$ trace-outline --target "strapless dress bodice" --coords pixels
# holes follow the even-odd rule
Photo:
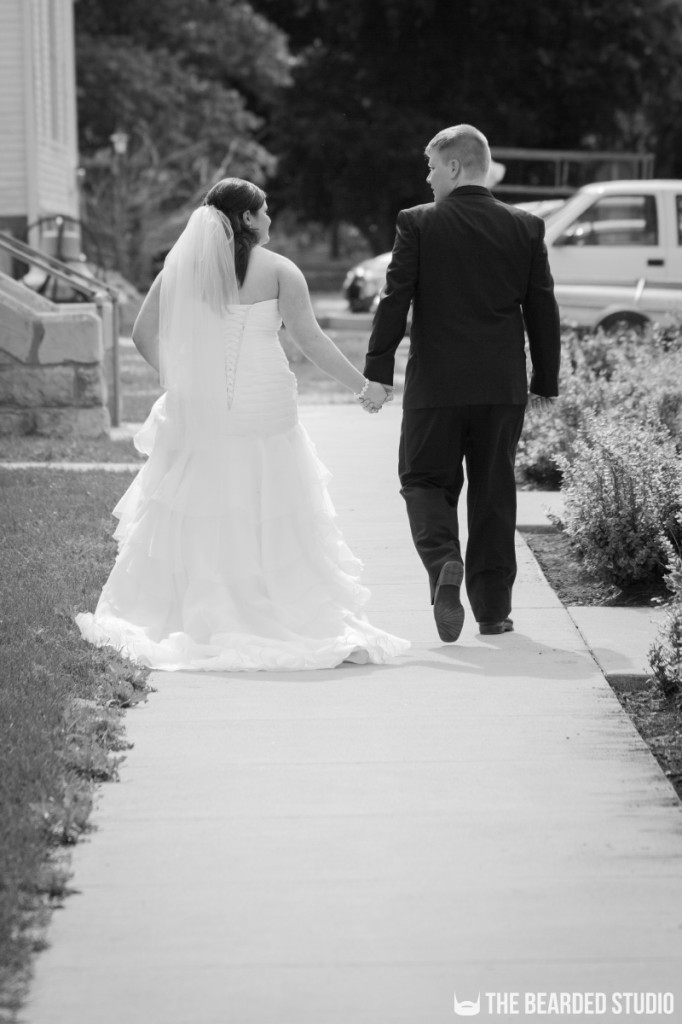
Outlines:
[[[275,297],[248,304],[231,304],[228,319],[233,317],[246,321],[255,328],[262,327],[268,329],[273,328],[277,330],[282,322],[279,307],[278,299]]]

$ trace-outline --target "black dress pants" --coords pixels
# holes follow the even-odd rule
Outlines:
[[[414,543],[429,575],[432,602],[438,576],[445,562],[461,558],[457,506],[464,479],[463,462],[466,466],[468,486],[467,494],[468,540],[464,560],[466,589],[477,622],[498,622],[510,615],[512,589],[516,574],[515,546],[516,510],[515,456],[525,414],[524,405],[463,405],[452,407],[404,409],[399,454],[399,474]]]

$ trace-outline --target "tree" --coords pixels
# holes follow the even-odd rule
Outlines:
[[[237,90],[262,114],[276,90],[288,81],[290,58],[284,33],[244,0],[156,0],[152,5],[143,0],[80,0],[77,7],[78,31],[88,36],[124,38],[148,51],[166,51],[175,55],[180,65],[203,78]]]
[[[345,0],[342,8],[331,0],[303,0],[282,6],[278,0],[253,0],[261,10],[289,32],[298,45],[292,87],[284,92],[271,145],[281,154],[278,178],[282,193],[308,215],[330,222],[340,216],[359,226],[377,250],[389,248],[396,213],[401,206],[431,199],[425,184],[424,145],[441,126],[470,121],[482,129],[494,145],[579,148],[588,135],[599,148],[622,148],[624,119],[637,126],[636,111],[642,118],[631,144],[643,149],[653,136],[643,97],[657,95],[680,65],[680,8],[667,0],[650,0],[613,5],[612,0],[557,0],[549,6],[531,0],[420,0]],[[669,117],[680,121],[679,104]]]
[[[652,24],[652,35],[649,46],[649,60],[658,73],[646,76],[643,86],[640,106],[623,117],[623,132],[636,143],[643,141],[644,146],[656,154],[656,174],[660,177],[682,177],[682,9],[676,0],[670,0],[664,7],[663,15]]]
[[[77,59],[79,130],[87,217],[111,263],[141,285],[149,280],[154,249],[163,252],[172,244],[193,207],[213,182],[226,175],[243,176],[262,183],[274,169],[274,157],[261,141],[264,117],[278,87],[287,81],[289,61],[283,35],[245,3],[207,0],[159,0],[152,8],[135,0],[123,0],[112,6],[101,0],[81,0],[78,6]],[[114,133],[122,133],[127,140],[127,152],[115,155],[111,144]],[[229,33],[233,32],[233,46],[226,46]]]

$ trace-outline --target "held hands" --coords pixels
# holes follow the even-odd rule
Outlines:
[[[378,413],[386,402],[393,400],[394,387],[382,384],[372,381],[367,381],[363,388],[361,393],[357,396],[364,410],[370,413]]]

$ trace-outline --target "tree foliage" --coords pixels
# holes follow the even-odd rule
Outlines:
[[[272,144],[281,154],[279,182],[284,194],[307,214],[330,221],[340,216],[359,225],[378,249],[389,246],[396,212],[403,204],[431,199],[424,184],[423,146],[440,127],[459,122],[473,122],[485,132],[493,145],[580,149],[588,141],[593,148],[641,148],[655,144],[671,170],[677,166],[664,132],[680,122],[682,15],[679,4],[670,0],[644,0],[615,4],[610,0],[557,0],[551,5],[528,0],[403,0],[345,0],[342,10],[333,0],[299,0],[283,6],[278,0],[254,0],[259,8],[289,32],[297,48],[293,87],[285,92]],[[678,89],[672,109],[662,110],[661,87]]]
[[[152,6],[138,0],[119,0],[115,5],[102,0],[79,0],[77,7],[77,73],[80,149],[85,174],[84,189],[89,224],[113,264],[141,283],[148,279],[153,251],[167,249],[183,225],[188,210],[217,178],[230,174],[263,182],[274,168],[274,157],[262,142],[264,119],[279,88],[288,81],[289,59],[284,35],[241,0],[159,0]],[[115,156],[111,143],[114,132],[124,132],[127,137],[127,153]]]
[[[179,64],[202,78],[237,90],[260,112],[266,107],[275,90],[287,82],[290,58],[284,34],[244,0],[156,0],[151,4],[143,0],[79,0],[77,11],[79,32],[90,36],[123,38],[151,52],[164,51],[175,54]]]
[[[658,175],[682,175],[682,7],[678,0],[555,0],[551,5],[522,0],[282,0],[81,0],[76,4],[80,127],[88,194],[107,223],[118,223],[114,233],[131,260],[163,219],[194,202],[219,174],[238,174],[269,185],[276,208],[283,205],[325,225],[346,221],[358,226],[377,251],[390,247],[397,210],[430,199],[423,150],[433,133],[450,123],[469,122],[481,127],[494,146],[654,151]],[[129,152],[123,164],[112,164],[110,137],[117,129],[129,135]],[[125,214],[124,227],[107,202],[117,198]]]

